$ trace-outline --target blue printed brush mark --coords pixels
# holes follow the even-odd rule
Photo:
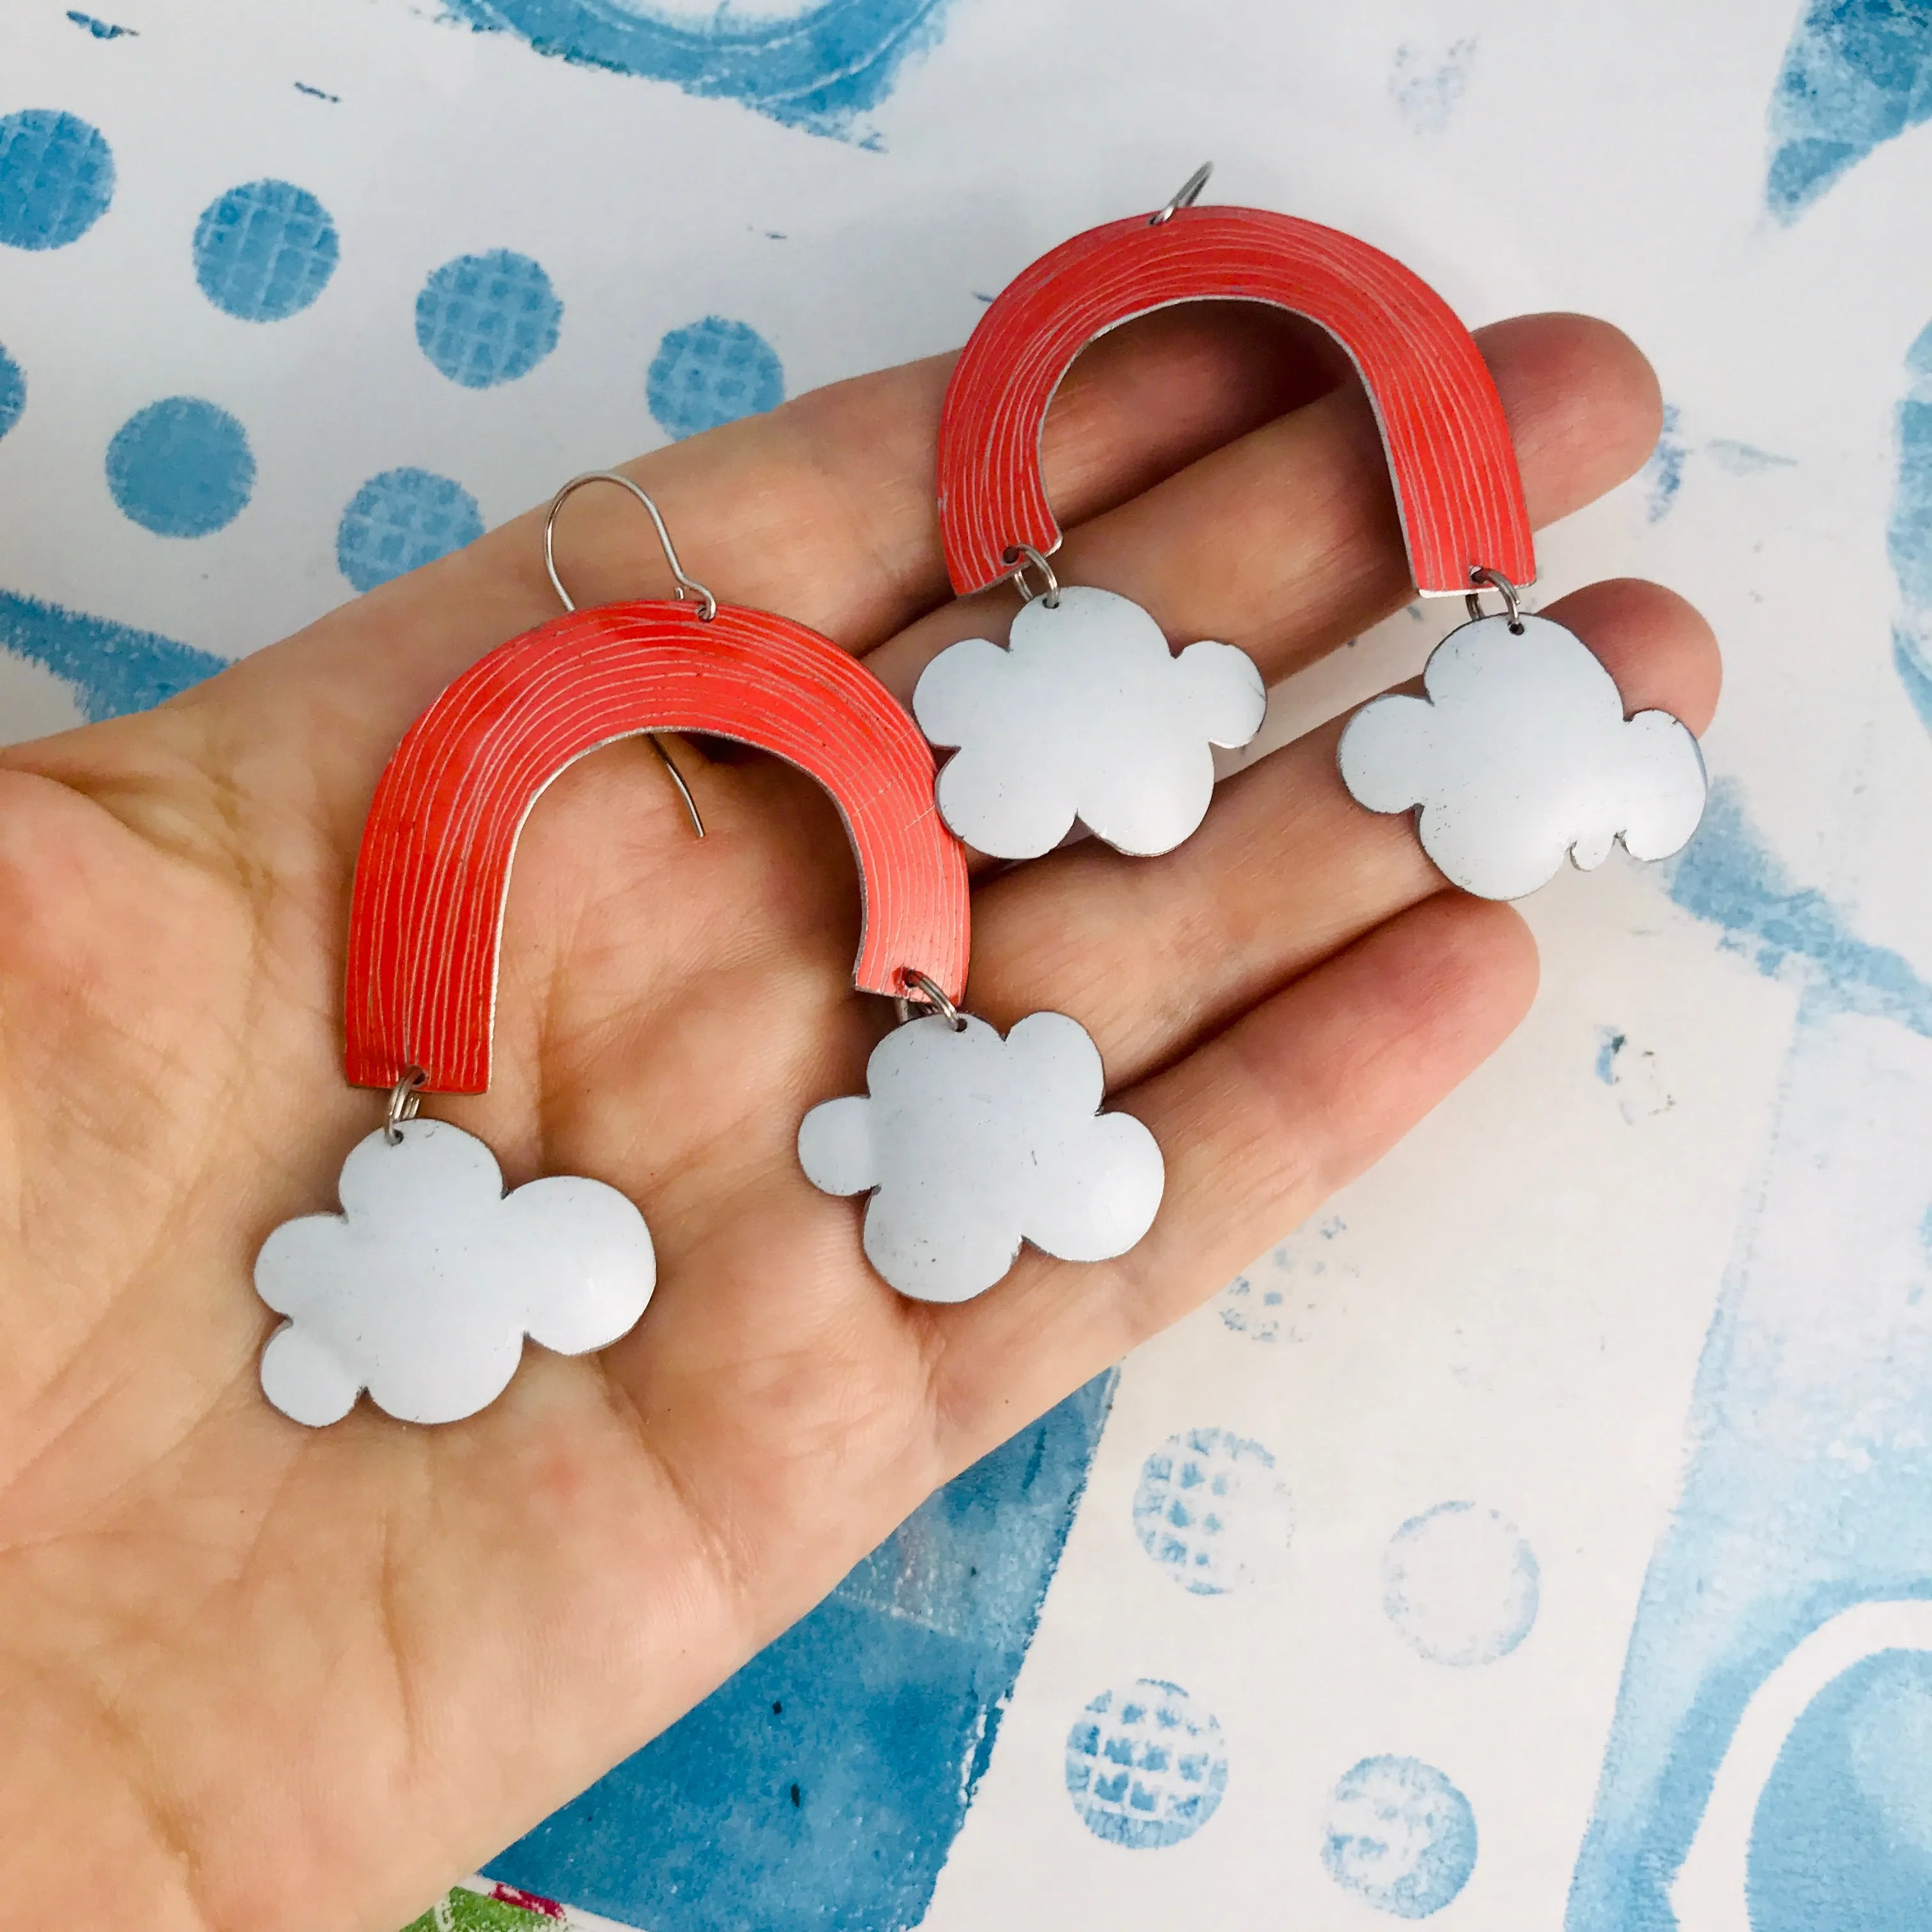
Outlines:
[[[1901,608],[1893,626],[1894,662],[1907,695],[1928,730],[1932,730],[1932,326],[1917,337],[1906,358],[1910,387],[1898,412],[1896,430],[1898,448],[1898,478],[1888,532],[1888,551],[1900,590]]]
[[[1478,1832],[1474,1814],[1466,1797],[1441,1771],[1412,1756],[1378,1756],[1360,1760],[1340,1779],[1331,1796],[1322,1849],[1323,1864],[1339,1886],[1377,1910],[1400,1918],[1418,1919],[1432,1916],[1451,1904],[1466,1887],[1478,1858]]]
[[[336,268],[340,249],[338,230],[327,211],[311,193],[284,180],[263,179],[231,188],[209,204],[199,219],[191,243],[196,278],[203,292],[214,306],[242,320],[262,322],[284,320],[308,308],[320,296]]]
[[[81,11],[70,10],[66,14],[67,19],[98,40],[110,40],[123,38],[136,37],[137,29],[110,22]]]
[[[1671,880],[1671,894],[1755,968],[1802,992],[1766,1156],[1700,1364],[1688,1434],[1693,1452],[1678,1504],[1646,1575],[1592,1820],[1572,1883],[1569,1932],[1688,1932],[1714,1919],[1766,1932],[1829,1925],[1918,1932],[1928,1894],[1894,1842],[1886,1860],[1849,1877],[1827,1858],[1785,1856],[1804,1810],[1813,1836],[1835,1828],[1820,1792],[1843,1785],[1842,1734],[1864,1708],[1858,1669],[1898,1640],[1867,1636],[1874,1612],[1932,1631],[1932,987],[1902,956],[1865,940],[1822,893],[1795,885],[1750,827],[1734,786],[1725,784]],[[1779,1676],[1810,1654],[1829,1670],[1810,1714],[1783,1709]],[[1867,1750],[1867,1772],[1899,1792],[1895,1732]],[[1826,1879],[1857,1909],[1821,1910],[1815,1884]],[[1844,1844],[1856,1844],[1866,1824],[1840,1813]],[[1717,1808],[1710,1802],[1721,1780],[1742,1802]],[[1916,1900],[1912,1916],[1889,1909],[1898,1896]]]
[[[1796,460],[1734,439],[1715,437],[1704,445],[1704,450],[1726,474],[1738,476],[1758,475],[1772,470],[1796,467]]]
[[[340,104],[340,96],[310,84],[298,81],[292,83],[296,91],[305,95],[334,104]]]
[[[0,117],[0,244],[34,251],[65,247],[79,240],[107,210],[112,198],[116,174],[111,150],[99,130],[73,114],[35,108]]]
[[[503,249],[454,258],[433,272],[418,296],[415,315],[416,338],[424,355],[445,376],[466,388],[482,389],[524,376],[551,352],[558,340],[563,307],[540,264],[526,256]]]
[[[1540,1568],[1528,1540],[1499,1513],[1466,1501],[1444,1502],[1405,1522],[1393,1537],[1384,1556],[1382,1574],[1384,1610],[1391,1624],[1416,1653],[1432,1662],[1465,1669],[1494,1663],[1514,1652],[1530,1634],[1540,1607]]]
[[[1474,38],[1464,38],[1443,46],[1432,47],[1405,41],[1396,52],[1388,88],[1400,116],[1413,133],[1434,135],[1443,132],[1466,92],[1478,44]]]
[[[1750,826],[1736,782],[1721,778],[1713,784],[1703,822],[1670,874],[1670,895],[1681,908],[1722,929],[1724,946],[1748,959],[1760,974],[1803,986],[1815,1010],[1884,1017],[1932,1037],[1932,988],[1901,955],[1858,938],[1843,913],[1817,890],[1795,885]]]
[[[1662,425],[1658,442],[1646,466],[1645,474],[1648,486],[1646,500],[1646,515],[1651,523],[1660,522],[1672,506],[1682,484],[1684,466],[1689,452],[1680,434],[1681,414],[1676,406],[1667,404],[1663,408]]]
[[[1228,1757],[1219,1721],[1178,1685],[1144,1678],[1094,1697],[1072,1725],[1066,1745],[1065,1782],[1076,1813],[1095,1837],[1130,1850],[1162,1850],[1191,1838],[1210,1820],[1225,1794],[1228,1774]]]
[[[0,648],[36,664],[74,686],[82,716],[90,722],[148,709],[224,668],[220,658],[161,636],[14,593],[0,591]]]
[[[0,437],[3,437],[18,422],[26,406],[26,387],[25,376],[18,363],[0,346]]]
[[[932,1497],[820,1606],[675,1726],[490,1864],[490,1876],[654,1932],[893,1932],[919,1923],[987,1762],[1086,1479],[1112,1394],[1112,1374],[1088,1384]]]
[[[1616,1090],[1618,1110],[1630,1126],[1673,1110],[1676,1097],[1665,1084],[1653,1048],[1633,1048],[1625,1033],[1618,1028],[1606,1026],[1599,1028],[1594,1064],[1595,1076],[1602,1084]]]
[[[1870,1657],[1840,1676],[1815,1699],[1790,1732],[1760,1801],[1749,1849],[1748,1887],[1753,1932],[1820,1932],[1821,1928],[1858,1928],[1862,1932],[1922,1932],[1932,1899],[1932,1654],[1894,1648]]]
[[[106,456],[108,485],[118,506],[130,520],[160,536],[186,538],[208,536],[232,523],[252,496],[256,467],[245,431],[236,417],[203,398],[176,396],[152,404],[133,416],[115,434]]]
[[[1136,1533],[1148,1556],[1190,1594],[1218,1595],[1244,1586],[1277,1568],[1293,1534],[1293,1511],[1288,1492],[1276,1473],[1276,1457],[1262,1444],[1212,1426],[1172,1436],[1146,1459],[1131,1508]]]
[[[1857,1811],[1822,1810],[1827,1787],[1842,1788],[1839,1734],[1864,1706],[1854,1679],[1868,1656],[1898,1654],[1892,1641],[1834,1643],[1862,1615],[1932,1604],[1932,1318],[1923,1228],[1932,1188],[1932,1035],[1912,1009],[1876,1018],[1822,985],[1805,995],[1785,1074],[1769,1149],[1700,1362],[1688,1432],[1693,1455],[1679,1501],[1646,1576],[1592,1822],[1572,1883],[1569,1932],[1694,1932],[1713,1922],[1775,1932],[1798,1927],[1920,1932],[1929,1892],[1894,1833],[1885,1856],[1851,1873],[1836,1862],[1870,1837],[1870,1790]],[[1836,1653],[1812,1712],[1778,1715],[1777,1673],[1820,1641]],[[1882,1781],[1881,1814],[1908,1783],[1894,1732],[1867,1750],[1867,1778]],[[1771,1698],[1769,1738],[1744,1721]],[[1860,1909],[1818,1910],[1820,1887]],[[1721,1779],[1743,1802],[1712,1804]],[[1903,1896],[1916,1901],[1910,1915],[1884,1909]]]
[[[646,374],[646,400],[652,415],[669,436],[680,440],[777,406],[785,398],[782,364],[770,345],[748,324],[713,315],[665,334]]]
[[[470,493],[451,479],[418,468],[402,467],[382,472],[364,484],[344,509],[337,530],[336,555],[341,572],[358,592],[365,592],[460,549],[482,536],[484,526],[478,506]]]
[[[1627,1036],[1621,1030],[1604,1026],[1599,1031],[1599,1044],[1594,1065],[1595,1077],[1606,1086],[1615,1083],[1617,1058],[1627,1043]]]
[[[1742,478],[1795,466],[1796,460],[1732,438],[1713,438],[1694,446],[1684,434],[1681,411],[1676,405],[1665,404],[1660,438],[1645,466],[1646,518],[1652,524],[1661,521],[1673,508],[1683,485],[1690,458],[1708,458],[1726,475]]]
[[[1766,190],[1768,208],[1778,220],[1790,224],[1867,154],[1932,116],[1932,11],[1922,0],[1810,0],[1785,56],[1767,115],[1771,151]]]
[[[824,0],[791,6],[777,18],[770,8],[741,12],[726,0],[708,20],[691,19],[644,0],[446,0],[450,16],[477,29],[513,32],[539,52],[608,70],[670,81],[692,94],[730,98],[787,124],[820,134],[849,135],[856,117],[890,94],[907,58],[935,43],[943,30],[946,0]]]

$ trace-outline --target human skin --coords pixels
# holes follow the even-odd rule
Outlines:
[[[506,914],[492,1090],[430,1107],[486,1138],[512,1184],[557,1171],[608,1180],[644,1209],[658,1250],[659,1287],[638,1329],[599,1358],[530,1351],[506,1395],[467,1422],[426,1430],[371,1410],[310,1432],[267,1406],[256,1364],[274,1322],[250,1288],[253,1255],[278,1222],[331,1206],[341,1157],[382,1109],[340,1073],[346,912],[357,840],[376,778],[411,719],[464,666],[553,613],[536,513],[347,606],[156,710],[0,752],[0,1896],[36,1922],[152,1932],[387,1932],[680,1714],[812,1605],[935,1486],[1201,1300],[1391,1144],[1504,1038],[1533,997],[1534,950],[1516,913],[1448,890],[1402,818],[1364,813],[1342,791],[1327,726],[1224,784],[1201,832],[1162,859],[1127,860],[1091,841],[978,881],[968,1008],[1001,1028],[1042,1008],[1076,1016],[1100,1046],[1113,1106],[1145,1120],[1166,1152],[1168,1191],[1150,1234],[1118,1261],[1078,1267],[1029,1251],[991,1292],[957,1306],[904,1302],[863,1262],[857,1204],[816,1192],[796,1165],[796,1124],[814,1102],[855,1090],[889,1010],[850,988],[859,906],[851,856],[830,803],[790,767],[677,748],[710,833],[700,844],[644,740],[598,752],[546,792],[524,835]],[[1055,567],[1144,604],[1174,638],[1235,642],[1275,681],[1342,643],[1409,594],[1391,494],[1366,401],[1305,339],[1263,315],[1219,306],[1150,317],[1083,356],[1048,422],[1046,477],[1070,534]],[[950,599],[932,494],[944,358],[832,386],[629,466],[664,506],[688,568],[723,598],[801,619],[866,658],[902,698],[937,649],[1000,622],[1011,591]],[[1658,388],[1641,356],[1606,324],[1541,316],[1484,332],[1540,524],[1581,506],[1640,464],[1658,430]],[[1707,723],[1720,676],[1708,628],[1670,592],[1618,580],[1551,605],[1609,664],[1627,704]],[[668,590],[646,520],[614,489],[574,498],[560,526],[560,564],[580,605]]]

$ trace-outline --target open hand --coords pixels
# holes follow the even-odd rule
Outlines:
[[[424,1430],[371,1411],[312,1432],[268,1407],[256,1365],[273,1321],[250,1286],[254,1255],[276,1223],[331,1207],[342,1157],[382,1108],[340,1076],[344,943],[356,841],[377,775],[412,718],[482,652],[555,612],[532,517],[347,606],[159,710],[0,753],[0,1894],[38,1922],[154,1932],[387,1932],[682,1712],[809,1606],[935,1486],[1204,1297],[1387,1148],[1502,1040],[1532,997],[1534,948],[1514,912],[1448,890],[1404,820],[1362,812],[1343,792],[1326,727],[1225,784],[1201,832],[1166,858],[1131,860],[1090,841],[980,884],[968,1009],[1001,1028],[1040,1009],[1074,1015],[1101,1047],[1114,1106],[1144,1120],[1166,1151],[1167,1195],[1150,1234],[1118,1262],[1075,1267],[1028,1252],[996,1288],[952,1307],[903,1301],[863,1262],[858,1207],[808,1184],[794,1143],[808,1106],[856,1090],[887,1010],[851,991],[857,880],[832,807],[789,766],[678,750],[711,834],[700,844],[647,744],[630,740],[574,766],[543,798],[521,842],[506,923],[493,1090],[428,1107],[486,1138],[512,1184],[560,1171],[608,1180],[644,1210],[660,1259],[658,1293],[636,1330],[600,1358],[529,1352],[506,1395],[468,1422]],[[1401,604],[1408,592],[1392,497],[1366,403],[1271,318],[1220,306],[1150,318],[1083,357],[1048,424],[1046,473],[1069,537],[1056,568],[1134,598],[1178,638],[1227,639],[1278,680]],[[862,654],[901,697],[944,644],[1004,624],[1012,593],[949,602],[932,496],[943,358],[841,385],[638,462],[693,572],[725,601],[782,610]],[[1606,326],[1546,316],[1486,332],[1539,522],[1579,507],[1642,460],[1659,422],[1648,368]],[[1620,581],[1553,607],[1613,670],[1628,710],[1663,705],[1701,729],[1718,682],[1708,631],[1669,592]],[[668,592],[649,524],[620,491],[574,498],[560,526],[560,566],[580,605]]]

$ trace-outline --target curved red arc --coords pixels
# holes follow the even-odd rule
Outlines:
[[[1137,215],[1086,232],[1040,258],[1003,292],[982,316],[955,368],[946,399],[939,443],[940,504],[948,571],[959,594],[983,588],[1007,572],[1006,549],[1022,544],[1050,553],[1061,536],[1040,476],[1040,433],[1050,400],[1078,352],[1100,333],[1154,308],[1192,299],[1247,299],[1274,304],[1309,317],[1330,333],[1354,360],[1376,410],[1396,488],[1414,580],[1424,592],[1466,591],[1472,568],[1486,566],[1522,585],[1534,580],[1534,547],[1514,446],[1495,385],[1469,333],[1434,290],[1391,256],[1342,232],[1271,211],[1221,206],[1180,209],[1157,226]]]
[[[502,914],[514,850],[524,818],[542,790],[576,758],[620,737],[654,730],[702,732],[739,740],[788,760],[822,784],[842,811],[859,862],[864,923],[854,981],[862,990],[897,994],[903,968],[925,971],[954,1000],[963,994],[969,946],[969,893],[963,848],[936,814],[932,753],[911,720],[872,674],[817,632],[776,614],[722,605],[706,623],[692,603],[644,602],[568,614],[503,644],[454,681],[411,728],[381,777],[364,829],[355,879],[347,963],[346,1075],[352,1084],[384,1087],[419,1066],[430,1092],[482,1092],[488,1085]]]

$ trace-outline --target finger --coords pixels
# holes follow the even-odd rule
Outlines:
[[[1538,976],[1534,941],[1510,908],[1443,893],[1391,921],[1253,1011],[1175,1066],[1120,1096],[1118,1104],[1152,1128],[1166,1156],[1166,1192],[1153,1228],[1134,1250],[1112,1263],[1070,1266],[1028,1250],[1006,1280],[976,1300],[931,1312],[929,1336],[935,1404],[948,1468],[961,1466],[1199,1303],[1391,1146],[1500,1044],[1527,1011]]]
[[[947,596],[935,500],[937,433],[950,355],[829,386],[773,411],[664,448],[624,466],[661,506],[685,569],[724,601],[780,610],[854,648],[869,646]],[[1276,317],[1220,309],[1168,311],[1103,339],[1079,360],[1048,416],[1042,454],[1050,487],[1074,516],[1091,516],[1327,386],[1321,363]],[[285,723],[291,696],[330,706],[330,724],[383,748],[448,680],[493,645],[558,614],[558,602],[544,570],[541,509],[530,511],[452,556],[384,586],[206,688],[204,700],[234,707],[273,704]],[[646,517],[616,489],[586,489],[560,514],[556,535],[559,575],[580,608],[626,598],[669,596],[674,586]]]
[[[1091,840],[982,886],[975,899],[975,954],[968,1004],[1002,1029],[1031,1010],[1064,1010],[1081,1019],[1100,1046],[1111,1083],[1137,1081],[1382,921],[1448,887],[1417,839],[1413,814],[1371,813],[1355,803],[1340,782],[1335,749],[1344,720],[1335,719],[1224,782],[1201,830],[1178,850],[1155,860],[1129,859]],[[1685,600],[1656,584],[1623,579],[1596,584],[1557,602],[1546,614],[1575,631],[1611,670],[1630,711],[1661,706],[1702,730],[1714,710],[1720,674],[1716,643],[1707,623]]]
[[[1240,645],[1272,682],[1318,657],[1400,606],[1412,592],[1388,470],[1366,396],[1358,385],[1340,389],[1206,455],[1154,488],[1072,530],[1054,563],[1062,582],[1102,586],[1142,604],[1179,640],[1210,638]],[[1639,350],[1611,325],[1579,315],[1523,316],[1477,332],[1510,422],[1532,522],[1544,526],[1592,501],[1640,467],[1655,443],[1661,416],[1656,378]],[[868,658],[868,664],[904,699],[927,661],[952,640],[986,632],[1003,637],[1017,600],[1005,586],[937,610]]]

